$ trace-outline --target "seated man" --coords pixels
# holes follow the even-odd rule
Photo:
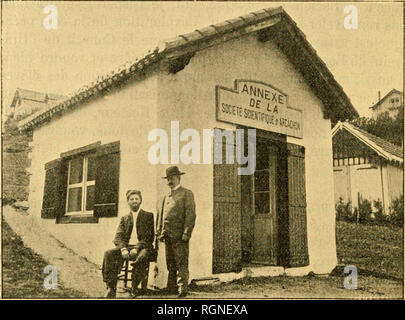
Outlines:
[[[114,241],[116,248],[105,251],[102,268],[103,280],[107,286],[107,298],[112,298],[116,297],[116,288],[118,275],[120,272],[124,259],[128,259],[135,262],[132,277],[132,293],[135,297],[138,293],[138,286],[141,281],[146,275],[146,269],[149,263],[153,251],[154,229],[154,218],[152,213],[141,210],[142,197],[141,192],[137,190],[128,190],[126,194],[128,204],[130,208],[130,212],[121,218]]]

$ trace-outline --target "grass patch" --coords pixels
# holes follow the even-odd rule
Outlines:
[[[350,264],[355,265],[358,269],[360,274],[367,274],[382,278],[403,280],[403,228],[393,228],[385,226],[365,225],[338,221],[336,226],[337,252],[339,263],[346,265]]]
[[[343,285],[344,281],[344,275],[323,277],[315,276],[309,276],[295,277],[282,275],[284,276],[270,277],[244,278],[227,283],[224,283],[212,286],[212,285],[191,286],[192,292],[198,297],[233,298],[327,298],[360,299],[380,298],[399,299],[402,297],[402,282],[376,278],[372,276],[359,276],[357,290],[351,290],[345,289]]]
[[[336,226],[337,252],[339,263],[346,265],[353,264],[359,269],[358,290],[346,290],[343,285],[345,275],[342,270],[338,270],[328,277],[322,277],[310,275],[301,277],[291,277],[287,276],[246,278],[216,285],[192,285],[191,289],[201,295],[220,297],[232,297],[236,298],[245,297],[280,298],[356,298],[360,299],[377,298],[393,298],[397,299],[402,297],[403,259],[403,229],[382,226],[368,225],[363,225],[338,221]]]
[[[2,226],[2,255],[3,277],[2,281],[3,287],[3,298],[82,298],[87,295],[65,287],[59,281],[57,289],[51,290],[46,290],[43,285],[45,276],[44,271],[45,266],[50,265],[42,257],[26,247],[21,239],[10,227],[3,219]]]

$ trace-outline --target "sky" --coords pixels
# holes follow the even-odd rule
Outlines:
[[[393,88],[403,90],[403,9],[401,3],[357,3],[236,2],[94,2],[2,2],[2,64],[3,114],[7,113],[16,89],[22,88],[51,93],[68,94],[126,63],[142,57],[160,41],[261,9],[282,6],[292,18],[342,87],[361,116],[371,116],[369,107],[377,101],[379,90],[383,96]],[[348,30],[344,28],[344,20],[347,15],[343,8],[349,4],[355,5],[358,11],[358,29]],[[58,11],[58,28],[47,30],[43,25],[43,21],[47,15],[43,9],[50,4],[55,5]]]

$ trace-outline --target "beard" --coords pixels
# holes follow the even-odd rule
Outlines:
[[[140,204],[138,205],[139,204],[135,205],[132,205],[130,206],[131,210],[135,212],[138,211],[138,210],[140,206]]]

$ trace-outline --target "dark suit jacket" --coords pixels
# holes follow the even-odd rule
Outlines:
[[[190,238],[194,227],[196,218],[194,196],[192,191],[181,186],[178,189],[170,192],[159,205],[158,210],[157,233],[159,236],[163,231],[166,236],[176,240],[181,239],[183,234],[187,234]]]
[[[138,214],[136,224],[136,229],[138,242],[140,246],[140,249],[145,248],[149,251],[152,251],[153,247],[154,235],[154,218],[152,213],[145,211],[141,209]],[[134,224],[133,217],[131,213],[130,213],[122,217],[121,218],[113,243],[120,249],[128,246],[131,235],[134,228]]]

